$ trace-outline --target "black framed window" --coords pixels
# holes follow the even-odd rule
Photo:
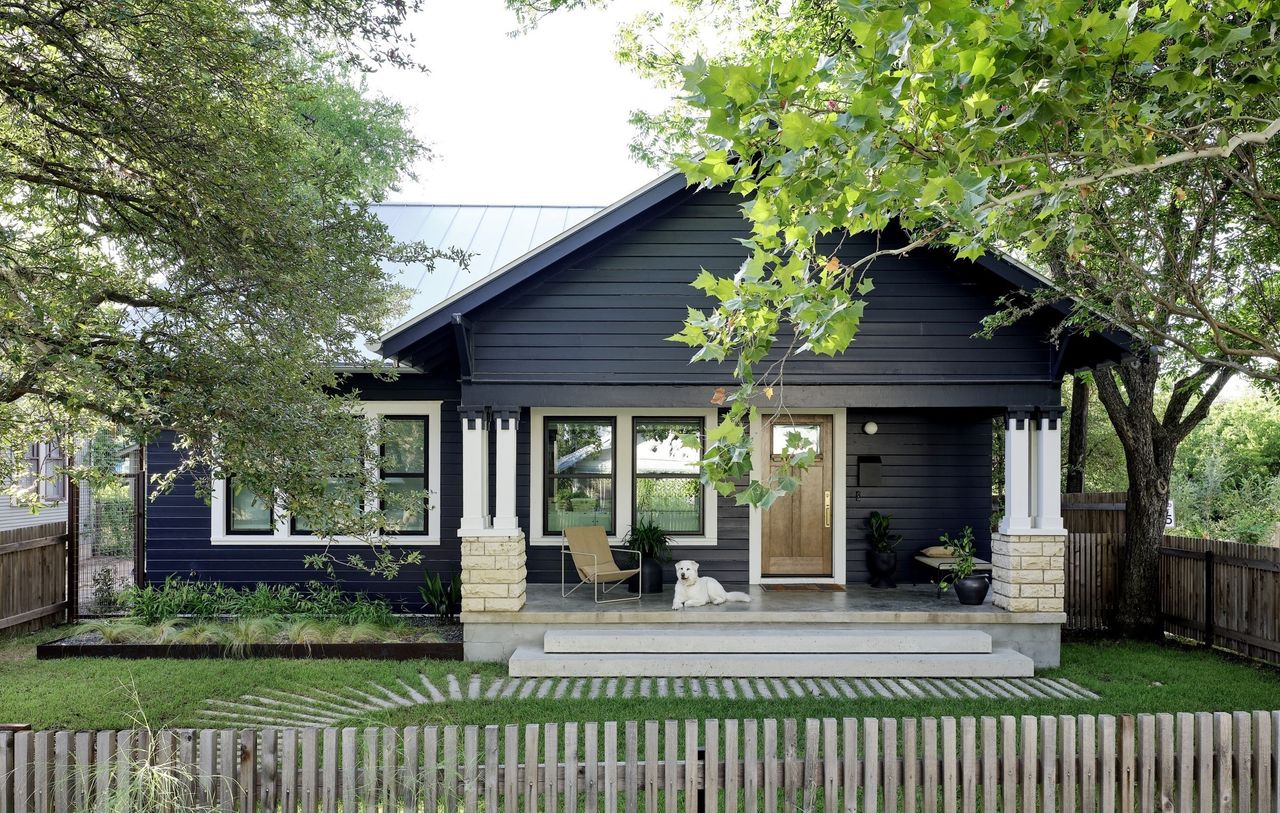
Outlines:
[[[428,428],[426,416],[389,416],[382,417],[382,435],[379,476],[389,493],[397,495],[421,493],[422,499],[406,506],[401,500],[395,505],[388,505],[384,499],[378,508],[386,513],[388,522],[398,527],[400,533],[425,533],[427,529]]]
[[[225,500],[226,512],[225,529],[227,534],[272,534],[274,530],[274,514],[270,501],[263,499],[248,488],[239,486],[233,476],[225,480]]]
[[[637,418],[633,421],[633,464],[634,482],[633,523],[647,521],[657,525],[670,535],[701,535],[705,532],[704,517],[704,491],[699,479],[699,462],[703,453],[704,423],[700,418]]]
[[[360,481],[358,469],[365,465],[364,442],[353,458],[346,460],[347,472],[327,477],[322,498],[331,504],[342,502],[349,506],[352,512],[357,514],[364,510],[364,497],[360,492]],[[315,528],[306,517],[295,515],[291,517],[291,534],[308,535],[315,533]],[[353,416],[361,432],[367,434],[371,429],[364,417]]]
[[[615,479],[615,421],[611,418],[547,418],[544,425],[543,496],[543,535],[559,534],[567,527],[602,525],[610,535],[616,532]]]
[[[335,503],[342,501],[348,504],[354,513],[359,513],[363,506],[363,500],[357,490],[357,480],[353,477],[337,476],[327,478],[323,496],[325,500]],[[315,530],[306,518],[294,515],[292,519],[291,531],[295,534],[312,534]]]

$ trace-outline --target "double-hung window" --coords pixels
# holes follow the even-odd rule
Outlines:
[[[708,429],[718,418],[715,409],[533,407],[530,411],[529,505],[531,545],[561,545],[564,528],[595,525],[605,528],[612,543],[621,543],[633,526],[645,521],[658,525],[677,545],[715,546],[717,538],[717,494],[700,483],[700,465]]]
[[[427,473],[428,449],[427,418],[423,416],[389,416],[382,417],[382,436],[380,478],[392,500],[382,500],[381,510],[385,512],[388,522],[397,528],[399,533],[424,533],[426,528],[428,506],[427,489]]]
[[[357,414],[366,425],[370,441],[379,442],[379,462],[370,459],[352,460],[348,466],[340,466],[323,484],[323,500],[333,505],[348,504],[355,513],[383,511],[394,530],[388,532],[387,542],[398,544],[440,544],[441,521],[438,503],[441,488],[440,445],[441,402],[435,401],[365,401]],[[238,485],[234,477],[214,482],[211,537],[214,544],[268,544],[292,540],[303,542],[326,531],[303,515],[284,517],[273,500],[267,500]],[[362,479],[356,475],[358,469],[376,467],[376,476],[382,482],[383,500],[373,500],[361,490]],[[366,544],[360,537],[339,535],[327,540],[326,544]]]
[[[648,522],[655,524],[671,535],[701,536],[704,532],[704,508],[703,487],[699,480],[699,466],[703,445],[703,420],[699,418],[647,418],[638,416],[633,421],[634,443],[633,467],[634,473],[633,523]]]
[[[249,489],[236,482],[235,478],[227,478],[225,487],[226,491],[225,505],[226,509],[225,526],[227,534],[271,534],[274,529],[274,519],[271,501],[263,499]]]
[[[559,535],[567,527],[602,525],[610,535],[616,531],[615,490],[615,421],[611,418],[548,418],[544,425],[543,535]]]

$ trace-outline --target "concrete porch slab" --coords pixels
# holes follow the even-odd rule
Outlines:
[[[463,613],[465,656],[467,660],[507,661],[520,646],[542,649],[547,631],[586,627],[651,629],[665,627],[670,633],[685,625],[748,625],[753,632],[835,631],[857,633],[878,629],[952,633],[972,629],[990,636],[992,648],[1013,650],[1030,658],[1037,669],[1057,667],[1060,659],[1060,629],[1066,619],[1064,613],[1012,612],[986,604],[976,607],[961,606],[951,592],[939,596],[932,586],[903,586],[894,590],[876,590],[859,584],[842,593],[816,592],[766,592],[757,587],[750,588],[751,603],[671,610],[671,591],[628,604],[596,605],[589,594],[561,597],[559,584],[529,584],[526,607],[517,612]]]
[[[749,587],[750,602],[672,610],[672,589],[629,603],[595,605],[590,593],[582,590],[562,598],[560,585],[531,584],[527,587],[525,607],[515,612],[464,612],[460,620],[465,624],[560,624],[579,623],[602,624],[689,624],[782,623],[1049,624],[1060,625],[1066,622],[1066,613],[1015,613],[993,606],[989,600],[981,606],[962,606],[950,591],[939,596],[932,585],[904,585],[894,589],[875,589],[862,585],[851,585],[845,592],[767,591],[758,586]],[[622,596],[621,588],[612,595]]]

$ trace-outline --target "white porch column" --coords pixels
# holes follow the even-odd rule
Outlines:
[[[493,524],[494,529],[517,530],[519,526],[516,509],[517,433],[520,410],[516,408],[494,408],[492,413],[495,430],[495,498]]]
[[[1002,533],[1021,533],[1031,529],[1031,481],[1033,474],[1031,463],[1031,410],[1011,410],[1006,418],[1004,461],[1005,473],[1005,511],[999,527]]]
[[[489,528],[488,476],[489,436],[487,413],[484,407],[459,406],[463,437],[462,484],[463,494],[462,504],[463,510],[460,524],[461,530],[475,530]]]
[[[992,584],[994,605],[1015,612],[1063,613],[1064,607],[1064,564],[1066,532],[1062,525],[1060,491],[1060,408],[1042,408],[1033,416],[1030,410],[1009,411],[1006,433],[1006,510],[998,532],[992,535]]]
[[[1060,422],[1062,407],[1040,409],[1036,418],[1037,426],[1035,435],[1036,451],[1035,457],[1036,471],[1035,485],[1036,490],[1034,527],[1040,532],[1065,533],[1061,509],[1061,437]]]
[[[463,431],[463,512],[459,531],[463,621],[474,615],[517,612],[524,606],[527,578],[525,537],[515,517],[516,435],[516,410],[492,410],[494,419],[498,426],[496,448],[496,517],[490,514],[489,483],[489,411],[484,407],[459,407]],[[468,634],[464,642],[465,657],[470,660],[487,659],[493,655],[492,649]]]

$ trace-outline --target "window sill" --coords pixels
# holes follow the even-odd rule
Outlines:
[[[370,543],[361,539],[350,537],[339,537],[326,542],[309,535],[289,535],[279,536],[263,534],[212,536],[210,542],[213,546],[262,545],[274,544],[353,547],[357,546],[368,547]],[[440,545],[440,538],[424,535],[397,535],[383,537],[380,543],[389,546],[405,546]]]
[[[706,537],[671,537],[671,548],[690,547],[713,547],[717,545],[717,539]],[[529,540],[529,545],[543,547],[560,547],[563,541],[562,537],[553,537],[539,536]],[[624,538],[616,536],[608,536],[609,545],[615,547],[622,547]]]

